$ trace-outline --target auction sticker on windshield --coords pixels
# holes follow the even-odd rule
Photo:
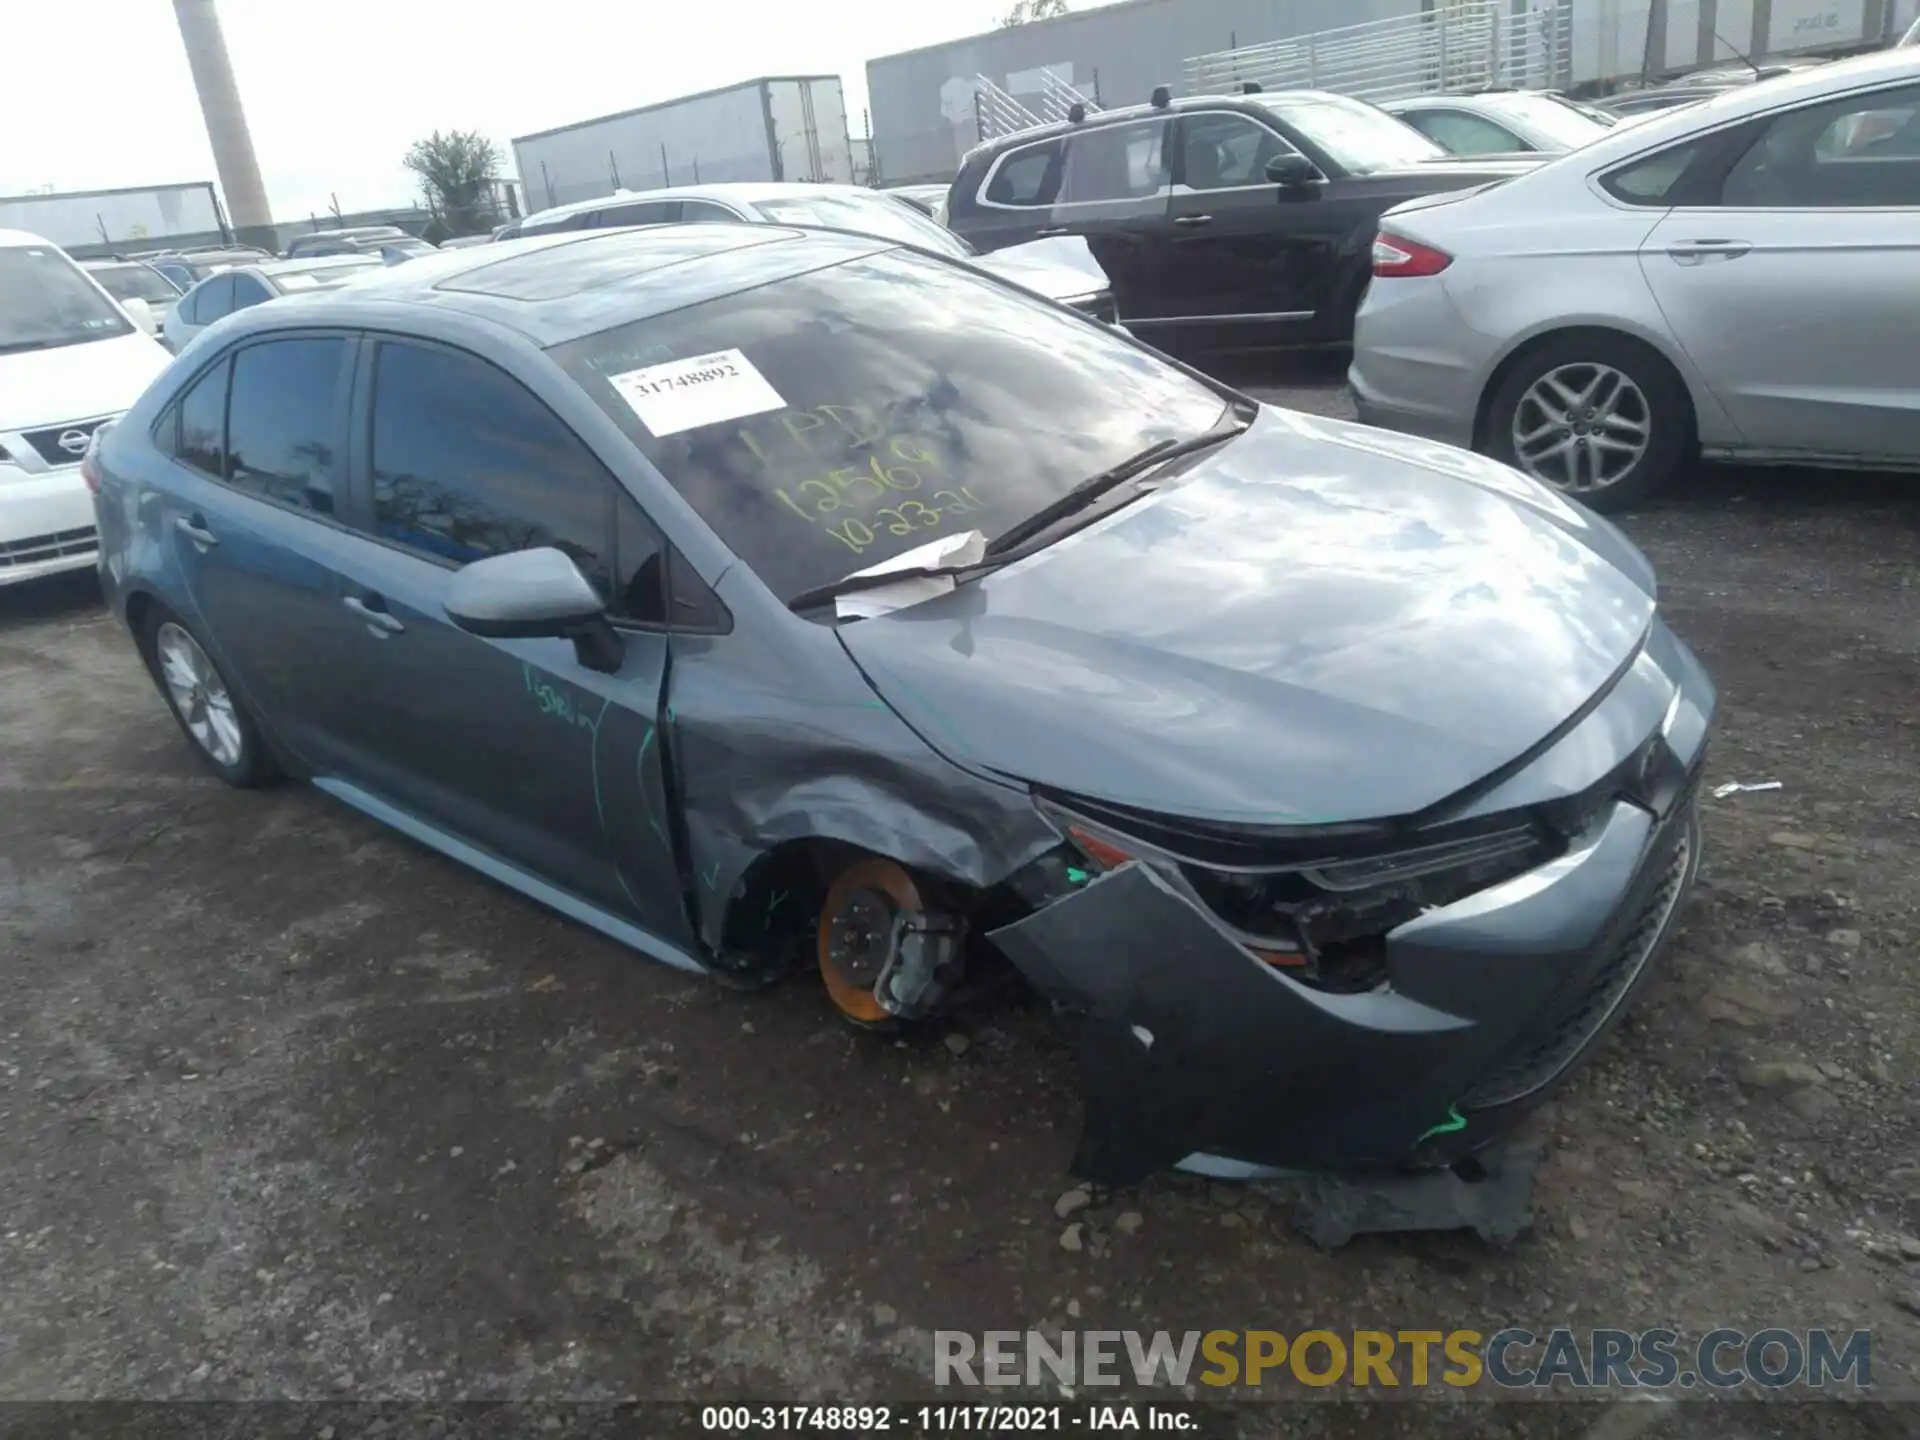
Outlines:
[[[738,348],[654,365],[606,377],[653,436],[664,437],[696,428],[785,408],[786,402]]]

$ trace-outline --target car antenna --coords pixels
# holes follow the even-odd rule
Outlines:
[[[1749,56],[1724,38],[1717,30],[1711,31],[1715,39],[1733,53],[1738,60],[1752,71],[1756,80],[1765,78],[1762,71]]]

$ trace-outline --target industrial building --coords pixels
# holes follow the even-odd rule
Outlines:
[[[1460,44],[1449,57],[1445,35],[1468,35],[1488,81],[1589,89],[1757,56],[1841,53],[1890,43],[1914,17],[1917,0],[1121,0],[1112,4],[871,60],[867,72],[876,166],[885,183],[949,179],[966,149],[1011,121],[1057,118],[1077,98],[1106,107],[1142,102],[1159,83],[1186,94],[1216,87],[1227,76],[1284,73],[1287,84],[1312,84],[1381,99],[1443,76],[1458,84]],[[1391,59],[1424,57],[1394,73]]]
[[[854,164],[841,80],[834,76],[764,77],[516,138],[511,143],[529,211],[629,190],[638,191],[674,184],[783,180],[852,181]]]
[[[0,197],[0,229],[22,230],[49,240],[72,253],[84,256],[230,242],[234,237],[224,215],[213,183],[199,182],[73,192],[53,192]]]

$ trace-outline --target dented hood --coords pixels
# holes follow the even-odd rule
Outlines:
[[[1447,446],[1267,408],[1251,430],[1157,490],[1018,563],[929,602],[841,627],[842,642],[885,700],[934,747],[967,767],[1160,814],[1254,824],[1308,824],[1406,815],[1434,804],[1537,746],[1607,685],[1643,642],[1655,608],[1651,568],[1614,527],[1500,465]]]

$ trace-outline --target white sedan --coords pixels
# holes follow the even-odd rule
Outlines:
[[[204,329],[227,314],[288,294],[333,288],[371,270],[384,269],[382,260],[370,254],[261,262],[218,272],[199,282],[180,299],[166,319],[161,339],[176,354]]]

